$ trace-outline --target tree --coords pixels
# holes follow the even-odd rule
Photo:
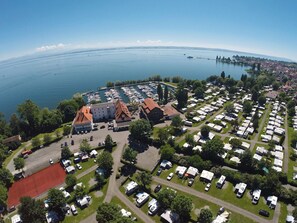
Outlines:
[[[44,144],[49,144],[51,141],[51,135],[47,133],[45,134],[44,135],[43,140]]]
[[[18,170],[20,170],[24,168],[25,164],[25,163],[24,159],[20,157],[17,157],[13,159],[15,169]]]
[[[138,155],[137,151],[136,151],[130,147],[127,147],[124,152],[123,155],[123,159],[125,159],[127,161],[131,163],[135,163],[136,161],[137,153]]]
[[[9,124],[10,130],[11,128],[11,132],[13,135],[17,135],[19,134],[21,130],[20,125],[20,121],[16,114],[12,114],[10,118]]]
[[[253,119],[253,126],[255,130],[259,127],[259,119],[257,114],[256,113]]]
[[[61,159],[69,159],[72,155],[72,154],[68,146],[64,146],[61,150]]]
[[[201,134],[203,138],[208,138],[209,137],[210,127],[206,125],[205,125],[203,126],[202,126],[201,130]]]
[[[164,94],[164,100],[166,105],[168,103],[168,99],[169,95],[168,87],[169,86],[165,85]]]
[[[168,160],[170,161],[175,153],[175,149],[168,144],[167,144],[163,146],[162,146],[160,150],[161,152],[161,159],[164,160]]]
[[[200,156],[196,154],[197,155],[189,156],[187,160],[190,166],[192,166],[198,169],[199,170],[208,170],[210,169],[212,164],[211,165],[211,161],[204,161]]]
[[[140,141],[147,141],[150,136],[152,132],[150,123],[146,120],[142,119],[135,121],[131,123],[129,128],[132,139],[133,138]]]
[[[244,101],[243,105],[243,109],[244,113],[249,114],[252,110],[252,104],[248,101]]]
[[[294,149],[295,148],[297,141],[297,131],[294,131],[291,138],[291,145]]]
[[[160,101],[164,100],[163,99],[163,90],[161,84],[158,84],[157,88],[157,92],[159,100]]]
[[[224,80],[225,76],[225,72],[223,70],[221,73],[221,76]]]
[[[279,82],[275,81],[276,82],[273,82],[272,86],[273,90],[277,91],[278,90],[280,86]]]
[[[77,184],[77,177],[76,179],[75,175],[70,174],[66,176],[65,181],[67,187],[72,187]]]
[[[24,197],[20,198],[20,205],[18,209],[18,213],[20,214],[20,219],[21,217],[22,222],[27,223],[36,223],[45,222],[46,220],[46,216],[45,218],[46,211],[44,207],[44,204],[42,200],[37,200],[33,199],[30,197]]]
[[[34,137],[33,139],[32,137],[31,143],[33,148],[36,148],[40,146],[41,145],[41,141],[39,137]]]
[[[64,196],[62,191],[58,189],[53,188],[49,190],[48,193],[49,207],[54,210],[58,210],[64,206],[66,202],[66,198]]]
[[[165,188],[167,189],[162,189],[157,195],[157,199],[160,203],[161,206],[165,209],[166,209],[170,208],[173,201],[176,196],[176,191],[172,190],[173,189]]]
[[[0,182],[2,182],[2,184],[3,184],[8,188],[11,184],[13,181],[13,176],[9,170],[5,168],[0,168]]]
[[[194,139],[193,135],[189,134],[188,133],[185,137],[185,140],[188,144],[193,145],[194,143]]]
[[[102,187],[105,183],[105,179],[103,175],[101,174],[95,174],[96,179],[98,187],[101,188],[102,188]]]
[[[84,186],[79,186],[77,185],[74,192],[75,196],[77,199],[82,198],[86,195],[86,190]]]
[[[109,151],[104,151],[98,156],[97,161],[98,167],[103,169],[108,173],[110,173],[112,169],[113,163],[113,158]]]
[[[122,216],[111,222],[112,223],[133,223],[136,222],[131,219],[133,218],[129,218]]]
[[[108,134],[105,139],[105,147],[106,149],[111,151],[114,143],[112,137]]]
[[[71,132],[71,128],[73,128],[69,125],[64,125],[63,128],[63,135],[69,135]]]
[[[233,138],[230,140],[230,144],[233,146],[231,147],[238,148],[241,146],[242,142],[237,138]]]
[[[218,157],[225,153],[224,152],[223,146],[224,147],[223,141],[216,137],[211,140],[208,141],[203,145],[202,150],[202,156],[206,159],[207,159],[211,160],[216,161],[221,159],[221,157]]]
[[[100,204],[97,210],[96,218],[97,222],[102,223],[109,223],[114,221],[121,217],[120,213],[120,209],[118,205],[111,203],[103,203],[101,204]]]
[[[239,168],[244,171],[252,171],[254,167],[254,164],[252,152],[248,149],[246,150],[245,150],[243,154],[242,153],[240,157],[241,163],[239,164]]]
[[[289,108],[288,111],[288,115],[291,117],[295,116],[295,112],[296,114],[295,109],[296,108]]]
[[[183,123],[181,118],[179,115],[172,118],[171,126],[172,126],[176,129],[180,129],[182,127]]]
[[[233,104],[229,104],[227,105],[226,105],[225,109],[227,113],[227,114],[231,114],[235,112],[235,110]]]
[[[266,102],[266,97],[263,95],[261,95],[258,99],[259,104],[262,106],[264,106]]]
[[[202,87],[198,87],[194,90],[196,91],[194,92],[196,97],[202,99],[204,98],[204,89]]]
[[[91,149],[91,145],[88,143],[87,139],[83,139],[80,145],[80,151],[83,153],[89,153]]]
[[[6,207],[6,203],[8,192],[7,194],[7,189],[4,185],[0,184],[0,207]]]
[[[252,94],[252,101],[257,102],[259,97],[259,94],[258,89],[257,91],[254,87],[251,92]]]
[[[170,134],[169,133],[167,130],[167,128],[159,128],[157,132],[158,137],[161,144],[165,144],[166,143],[168,139]]]
[[[185,87],[186,87],[185,84],[181,83],[179,83],[177,88],[176,91],[175,96],[177,100],[178,104],[177,107],[180,108],[184,108],[186,106],[188,99],[188,92]]]
[[[28,137],[29,136],[33,136],[33,135],[38,133],[38,129],[40,124],[40,108],[30,100],[26,100],[25,102],[19,105],[18,106],[17,110],[19,115],[22,128]]]
[[[140,171],[142,172],[138,172],[136,176],[136,180],[145,188],[151,184],[152,180],[152,175],[149,173],[145,171]]]
[[[171,205],[171,207],[172,211],[178,214],[180,214],[179,215],[183,222],[187,222],[187,221],[190,217],[190,213],[192,209],[192,201],[190,198],[183,195],[177,195],[174,199]]]
[[[201,209],[198,219],[198,222],[201,223],[211,223],[212,221],[213,216],[211,211],[208,209]]]

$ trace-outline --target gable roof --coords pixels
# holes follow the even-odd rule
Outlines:
[[[161,109],[161,107],[151,98],[146,98],[143,103],[142,106],[142,108],[146,111],[144,112],[148,113],[154,109],[156,108]]]
[[[116,121],[118,120],[131,119],[131,115],[126,105],[126,104],[119,100],[116,103],[116,110],[115,117]]]
[[[91,122],[92,122],[92,115],[90,111],[90,108],[86,106],[83,106],[77,113],[76,118],[75,116],[74,124],[85,124]]]

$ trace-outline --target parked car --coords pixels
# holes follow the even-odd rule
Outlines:
[[[159,168],[156,174],[157,176],[161,176],[160,175],[162,172],[162,168]]]
[[[266,217],[270,217],[268,216],[270,215],[268,211],[261,209],[259,211],[260,216],[261,215]]]
[[[105,127],[105,125],[103,125],[99,128],[102,129],[106,128]]]
[[[73,214],[73,215],[77,215],[78,213],[75,206],[73,205],[71,205],[71,210]]]
[[[210,187],[211,187],[211,183],[208,183],[205,188],[205,191],[209,191]]]
[[[159,183],[155,188],[154,191],[156,193],[160,191],[162,187]]]
[[[90,141],[93,141],[93,136],[90,136]]]
[[[52,158],[51,160],[50,158],[49,163],[52,165],[54,163]]]
[[[76,168],[79,170],[83,169],[81,168],[83,167],[79,164],[76,164]]]
[[[167,180],[170,181],[173,177],[174,173],[171,173],[167,176]]]
[[[194,182],[194,178],[190,178],[188,182],[188,186],[192,186]]]
[[[73,161],[75,162],[73,163],[78,163],[82,160],[81,159],[80,157],[76,157],[76,159],[75,157]]]
[[[74,140],[71,140],[71,145],[74,145]]]

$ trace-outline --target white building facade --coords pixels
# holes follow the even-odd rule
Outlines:
[[[116,107],[114,102],[104,102],[106,103],[92,104],[91,107],[91,112],[93,116],[93,120],[96,122],[108,119],[113,119],[115,116],[116,111]]]

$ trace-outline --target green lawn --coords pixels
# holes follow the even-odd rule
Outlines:
[[[196,177],[194,185],[192,187],[197,190],[204,193],[206,193],[212,196],[240,207],[257,215],[260,208],[268,211],[270,213],[270,217],[267,219],[272,219],[274,211],[268,208],[263,197],[262,196],[257,205],[253,205],[251,201],[251,198],[249,194],[250,190],[247,190],[242,198],[237,198],[235,193],[233,191],[233,186],[230,182],[226,182],[226,184],[223,189],[217,189],[215,185],[215,184],[218,179],[214,179],[212,183],[212,185],[209,191],[205,192],[204,187],[205,189],[205,183],[199,181],[198,177]],[[176,176],[175,174],[171,181],[175,183],[181,184],[187,187],[187,180],[181,179]],[[173,166],[170,170],[166,170],[161,173],[160,178],[166,179],[169,173],[171,172],[175,172],[175,167],[176,169],[177,165],[173,165]]]
[[[287,175],[289,180],[292,180],[293,175],[294,171],[294,166],[297,167],[297,161],[294,161],[290,158],[289,158],[288,171]],[[288,130],[288,145],[289,155],[290,157],[290,155],[293,150],[291,146],[291,138],[294,131],[295,130],[291,127],[289,127]]]
[[[100,203],[103,202],[108,186],[108,181],[100,190],[103,194],[103,196],[99,197],[98,197],[95,195],[97,190],[95,190],[89,193],[89,194],[92,198],[91,201],[92,201],[90,205],[86,208],[81,210],[80,208],[77,208],[78,212],[78,215],[76,216],[66,216],[63,222],[68,223],[78,223],[82,220],[86,218],[92,214],[95,213]],[[90,188],[89,181],[94,177],[95,171],[94,171],[90,173],[79,179],[78,178],[78,183],[81,182],[86,186],[86,190],[89,191]],[[73,197],[73,192],[71,194]],[[74,203],[70,203],[70,205],[72,204]]]
[[[286,217],[288,213],[287,209],[287,205],[282,202],[280,203],[281,207],[281,210],[279,219],[279,223],[286,223]]]

